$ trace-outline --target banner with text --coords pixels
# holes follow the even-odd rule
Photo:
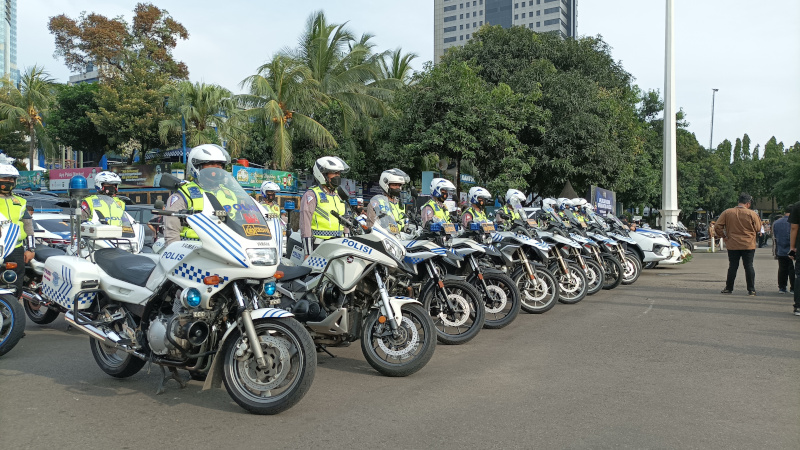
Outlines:
[[[155,187],[159,187],[161,179],[161,175],[165,173],[170,173],[170,164],[133,165],[110,166],[109,171],[113,172],[120,176],[122,182],[119,188]]]
[[[50,170],[50,177],[49,190],[64,190],[68,189],[70,179],[74,176],[81,175],[87,179],[87,186],[90,190],[94,190],[94,176],[103,170],[99,167],[91,167],[89,168],[59,169],[54,169]]]
[[[20,171],[19,174],[16,185],[16,189],[24,190],[37,191],[41,191],[42,171]]]
[[[600,188],[601,187],[591,186],[592,196],[591,194],[592,204],[599,215],[604,216],[610,213],[615,215],[616,211],[616,193],[612,191]]]
[[[297,184],[297,178],[295,174],[291,172],[279,171],[235,165],[233,165],[232,172],[233,175],[242,187],[258,189],[264,181],[272,181],[276,183],[280,186],[282,192],[296,193],[298,191]]]

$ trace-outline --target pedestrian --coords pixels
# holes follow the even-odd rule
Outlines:
[[[789,218],[788,220],[791,225],[790,234],[790,248],[788,255],[795,263],[795,284],[796,286],[799,279],[800,281],[800,265],[796,261],[796,249],[798,232],[800,232],[800,201],[791,206]],[[800,316],[800,289],[795,289],[794,294],[794,316]]]
[[[790,209],[786,207],[785,215],[776,221],[772,227],[774,234],[775,249],[778,262],[778,285],[780,294],[787,294],[787,278],[789,282],[790,292],[794,292],[795,283],[794,274],[795,270],[794,265],[794,261],[788,255],[790,248],[790,241],[791,225],[788,220],[790,213]]]
[[[727,294],[732,293],[740,259],[745,269],[746,283],[749,296],[756,296],[755,283],[755,273],[753,262],[756,246],[757,235],[761,229],[761,221],[757,214],[750,209],[752,202],[752,197],[746,193],[741,193],[736,207],[725,210],[716,221],[714,233],[722,238],[728,250],[729,265],[725,287],[720,293]]]
[[[772,232],[772,224],[770,220],[766,218],[763,222],[763,226],[764,230],[763,239],[761,247],[765,247]],[[773,240],[773,245],[774,243],[774,238]]]

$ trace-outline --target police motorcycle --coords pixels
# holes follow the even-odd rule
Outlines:
[[[407,296],[394,295],[386,285],[393,273],[408,269],[404,262],[406,251],[391,231],[398,228],[393,216],[385,215],[369,229],[351,217],[341,216],[333,209],[331,213],[350,232],[349,236],[325,240],[298,266],[280,265],[276,277],[278,281],[273,297],[273,303],[292,313],[305,325],[319,349],[328,353],[327,347],[342,345],[361,339],[362,352],[367,362],[381,374],[393,377],[408,376],[422,369],[432,357],[436,344],[436,335],[433,322],[421,303]],[[339,196],[346,200],[348,195],[339,187]]]
[[[25,312],[29,319],[40,326],[53,322],[61,313],[65,313],[69,310],[57,302],[46,300],[42,295],[44,269],[46,260],[51,256],[78,255],[83,258],[88,258],[97,250],[104,248],[119,248],[134,254],[140,253],[144,247],[144,239],[145,233],[142,224],[136,223],[127,213],[123,212],[118,219],[105,216],[100,210],[111,211],[118,207],[114,199],[106,195],[97,195],[93,200],[93,216],[87,224],[103,224],[121,227],[121,237],[111,239],[71,239],[69,245],[59,247],[43,245],[38,245],[35,249],[35,256],[27,265],[24,279],[22,296]],[[71,230],[71,237],[75,237],[75,231]]]
[[[42,297],[67,309],[66,322],[89,335],[91,352],[100,369],[116,378],[128,378],[140,371],[147,362],[158,365],[163,375],[157,393],[163,392],[165,383],[170,377],[185,387],[185,382],[176,369],[186,369],[194,378],[205,379],[204,390],[224,385],[231,398],[244,409],[255,414],[274,414],[284,411],[299,402],[311,386],[316,369],[316,353],[310,336],[288,311],[267,306],[274,290],[278,258],[275,240],[257,206],[228,172],[207,168],[195,173],[198,186],[189,188],[191,194],[203,199],[203,210],[163,211],[154,209],[153,214],[176,217],[197,235],[197,240],[172,242],[160,255],[149,254],[137,255],[119,248],[97,248],[87,259],[68,255],[49,257],[45,262]],[[119,240],[122,235],[122,226],[80,223],[77,199],[86,194],[86,180],[75,176],[70,182],[75,240]],[[182,182],[165,173],[160,186],[174,189]],[[235,197],[219,199],[214,195],[223,186]]]
[[[567,304],[576,304],[586,297],[588,289],[588,282],[585,270],[586,264],[582,256],[583,246],[568,237],[564,227],[563,221],[556,213],[550,204],[544,202],[542,208],[537,214],[537,219],[542,221],[546,228],[539,228],[537,234],[544,242],[551,244],[549,269],[559,283],[559,302]]]
[[[694,247],[691,241],[691,235],[681,221],[678,221],[677,224],[669,223],[668,222],[666,231],[672,241],[679,242],[684,258],[693,252]]]
[[[406,253],[404,260],[405,271],[395,273],[390,280],[391,291],[397,294],[405,293],[410,296],[416,296],[428,312],[433,321],[439,342],[448,345],[456,345],[463,344],[473,339],[485,324],[486,308],[482,294],[463,276],[452,273],[465,259],[464,255],[473,252],[466,249],[458,253],[451,249],[451,244],[457,233],[455,224],[434,219],[423,226],[419,215],[407,210],[408,223],[405,227],[406,232],[399,234]],[[416,198],[416,193],[412,189],[412,196]]]
[[[590,233],[589,220],[581,210],[589,203],[583,198],[571,199],[565,199],[565,208],[563,212],[571,227],[570,237],[582,244],[587,255],[587,268],[591,262],[602,268],[603,281],[601,285],[602,289],[607,290],[614,289],[620,285],[624,277],[623,258],[624,254],[618,246],[617,242],[599,233]]]
[[[602,249],[611,254],[621,263],[622,272],[621,277],[621,284],[625,285],[629,285],[635,282],[638,278],[641,272],[641,263],[631,247],[635,246],[635,241],[628,237],[621,234],[612,234],[609,225],[599,216],[594,211],[591,205],[583,205],[583,213],[587,227],[585,231],[588,236],[602,245]]]
[[[0,263],[0,284],[5,285],[0,291],[0,357],[15,347],[23,335],[26,323],[25,315],[15,292],[17,276],[15,271],[16,263],[12,262]],[[7,219],[3,214],[0,214],[0,255],[3,261],[14,249],[20,232],[20,226]]]

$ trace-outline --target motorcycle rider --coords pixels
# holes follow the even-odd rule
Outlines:
[[[219,173],[215,171],[204,172],[204,186],[212,185],[215,179],[223,179],[225,165],[230,164],[230,156],[226,150],[216,144],[203,144],[192,149],[188,156],[188,174],[197,181],[201,170],[211,168],[219,169]],[[181,183],[176,192],[168,198],[166,210],[171,211],[189,210],[201,211],[204,206],[204,190],[194,181]],[[182,227],[180,219],[170,216],[164,216],[164,228],[165,246],[179,240],[195,240],[199,237],[189,226]],[[222,185],[215,194],[220,203],[225,204],[236,202],[235,195]]]
[[[264,201],[260,204],[267,209],[268,213],[275,216],[279,216],[281,209],[276,197],[277,194],[280,190],[280,186],[276,183],[272,181],[265,181],[261,184],[260,191]]]
[[[381,213],[391,214],[397,224],[399,231],[403,230],[405,223],[405,209],[400,200],[400,195],[403,185],[410,182],[410,178],[406,173],[399,169],[394,168],[382,172],[379,179],[379,184],[383,191],[383,195],[377,195],[372,198],[366,210],[366,224],[371,227],[379,218]]]
[[[15,262],[17,266],[14,270],[17,275],[16,286],[17,296],[21,291],[25,270],[25,266],[35,255],[34,251],[35,245],[32,219],[26,208],[26,199],[13,193],[19,173],[15,167],[6,163],[0,163],[0,213],[13,223],[19,226],[20,230],[15,242],[11,243],[15,249],[5,258],[5,262]]]
[[[339,215],[344,216],[346,210],[345,201],[338,196],[337,189],[341,184],[341,175],[349,172],[349,166],[340,158],[333,156],[326,156],[316,160],[312,170],[313,175],[318,184],[305,192],[300,202],[300,217],[299,224],[305,255],[311,254],[315,247],[315,240],[325,240],[335,237],[342,237],[344,229],[331,211],[336,211]]]
[[[118,189],[118,185],[121,184],[121,179],[116,173],[108,171],[103,171],[96,175],[94,179],[97,194],[86,197],[81,203],[82,217],[83,221],[93,221],[105,218],[108,225],[122,226],[122,218],[125,213],[125,203],[117,197]],[[99,195],[107,196],[113,198],[113,205],[99,199]]]
[[[449,181],[443,178],[434,178],[431,182],[430,188],[431,196],[430,200],[421,207],[421,218],[423,227],[429,221],[436,219],[440,222],[450,222],[448,208],[445,203],[447,200],[454,198],[456,189],[454,185]]]
[[[521,209],[521,205],[526,199],[525,194],[518,190],[514,189],[508,189],[505,196],[505,205],[496,211],[495,221],[501,224],[505,222],[505,220],[521,220],[522,218],[518,210]],[[510,219],[504,219],[501,214],[505,214]]]
[[[461,222],[465,229],[468,229],[470,222],[482,223],[483,222],[490,222],[490,220],[487,216],[485,210],[486,205],[492,198],[491,193],[485,188],[476,186],[471,188],[468,193],[470,206],[461,216]]]

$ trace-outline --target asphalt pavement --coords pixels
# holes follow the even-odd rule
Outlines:
[[[44,328],[30,323],[21,344],[0,359],[0,449],[191,448],[554,448],[647,448],[800,449],[800,318],[792,315],[792,297],[777,294],[777,263],[766,248],[756,251],[757,297],[747,297],[742,268],[733,295],[721,295],[728,261],[725,253],[698,254],[687,264],[646,270],[635,284],[596,294],[575,305],[559,305],[543,315],[521,314],[515,322],[502,330],[483,330],[472,342],[459,346],[439,345],[429,365],[407,379],[381,376],[364,361],[359,344],[332,350],[337,359],[321,353],[313,387],[297,406],[277,416],[252,416],[237,406],[223,389],[201,392],[201,383],[193,380],[185,390],[170,381],[165,394],[155,395],[160,372],[154,367],[122,381],[106,375],[94,364],[87,337],[76,330],[67,331],[63,318]]]

